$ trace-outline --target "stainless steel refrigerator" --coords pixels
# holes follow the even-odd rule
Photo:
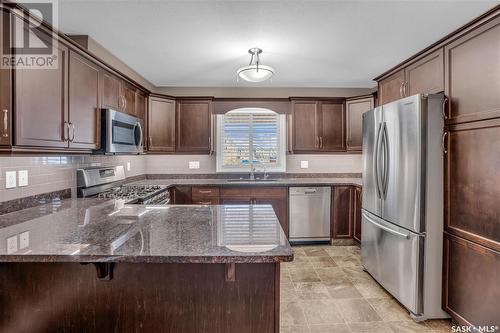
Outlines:
[[[442,111],[445,103],[443,94],[427,95],[419,94],[377,107],[363,115],[363,180],[361,253],[363,267],[373,277],[407,309],[416,321],[432,318],[444,318],[449,317],[441,308],[443,216],[443,159],[444,121]]]

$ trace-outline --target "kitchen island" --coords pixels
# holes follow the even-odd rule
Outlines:
[[[270,205],[159,206],[125,205],[119,200],[69,199],[0,216],[0,235],[4,241],[0,251],[0,332],[279,332],[279,262],[293,260],[292,250]]]

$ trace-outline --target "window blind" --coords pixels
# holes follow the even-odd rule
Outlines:
[[[221,130],[222,140],[222,167],[239,168],[247,168],[252,164],[257,168],[262,167],[271,168],[279,166],[280,158],[280,116],[274,112],[270,111],[260,111],[250,112],[232,111],[222,116],[222,126]]]

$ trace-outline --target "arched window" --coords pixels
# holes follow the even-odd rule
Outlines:
[[[243,108],[234,110],[222,115],[217,115],[217,172],[244,172],[249,171],[253,168],[258,171],[285,172],[286,166],[286,157],[285,153],[286,135],[285,116],[268,109],[258,108]]]

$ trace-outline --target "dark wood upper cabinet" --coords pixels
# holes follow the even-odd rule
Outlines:
[[[402,69],[387,77],[378,82],[378,86],[379,106],[399,99],[404,96],[403,91],[403,86],[405,82],[405,74],[404,69]]]
[[[334,186],[332,194],[332,203],[331,226],[331,234],[332,238],[353,238],[353,186]]]
[[[150,97],[149,102],[148,131],[149,138],[148,139],[148,151],[153,152],[175,152],[175,125],[176,127],[175,117],[176,113],[175,108],[175,103],[173,100],[154,97]]]
[[[92,149],[97,149],[100,144],[100,132],[99,87],[100,68],[95,64],[79,55],[74,52],[70,52],[69,61],[69,130],[68,138],[69,140],[69,146],[73,148]]]
[[[176,147],[176,151],[180,152],[201,153],[209,154],[211,150],[212,128],[211,122],[212,106],[212,100],[178,100],[176,110],[177,108]]]
[[[444,70],[443,49],[438,49],[438,50],[409,65],[405,69],[405,78],[407,83],[407,87],[405,87],[405,96],[409,96],[420,93],[438,93],[444,91]]]
[[[147,107],[148,103],[147,98],[147,94],[139,90],[136,91],[135,102],[135,116],[141,119],[146,120]]]
[[[58,68],[52,69],[21,69],[17,68],[14,72],[14,79],[15,95],[14,102],[16,130],[15,144],[21,146],[46,147],[68,147],[67,136],[68,104],[67,88],[68,76],[68,48],[62,43],[57,43]],[[49,43],[50,35],[40,34],[39,38],[46,39]]]
[[[346,118],[347,136],[346,143],[348,151],[352,151],[361,152],[362,148],[362,114],[374,108],[374,100],[373,96],[363,98],[358,98],[346,101]]]
[[[132,85],[126,82],[122,81],[121,89],[121,93],[123,97],[124,103],[122,110],[124,112],[134,116],[137,116],[135,108],[136,108],[136,95],[137,89]]]
[[[445,94],[449,98],[448,109],[448,123],[455,123],[480,120],[489,118],[500,117],[500,81],[499,77],[500,67],[500,17],[499,17],[483,25],[446,46],[444,50],[445,58]]]
[[[361,242],[361,229],[362,207],[362,188],[357,186],[352,190],[354,191],[353,200],[354,200],[353,205],[353,215],[352,213],[354,231],[353,232],[353,238],[359,242]]]
[[[345,113],[343,100],[293,100],[292,105],[292,151],[297,152],[328,152],[345,151]]]
[[[103,70],[102,77],[102,82],[101,87],[102,91],[101,96],[101,102],[102,108],[108,108],[116,110],[122,110],[122,106],[124,105],[123,98],[121,94],[121,80],[117,77]]]
[[[500,251],[500,207],[498,198],[500,198],[500,119],[452,125],[448,127],[446,147],[448,152],[445,156],[445,230],[456,235]]]
[[[293,136],[292,140],[293,146],[293,151],[314,151],[319,149],[318,119],[318,105],[317,101],[293,101],[292,104],[293,128]]]
[[[322,151],[345,151],[346,147],[345,142],[345,112],[343,103],[335,102],[321,101],[319,104],[319,115],[318,119],[319,121],[318,125],[320,129],[319,148]]]
[[[12,115],[13,111],[12,106],[12,69],[2,68],[0,71],[0,145],[6,145],[10,146],[12,143],[12,135],[11,131],[12,121]],[[10,14],[5,11],[0,11],[1,24],[6,25],[10,23]],[[0,34],[0,45],[3,45],[3,34]],[[3,26],[2,30],[6,28]]]
[[[500,295],[499,281],[500,277],[500,252],[482,246],[464,239],[445,233],[444,246],[443,308],[448,312],[462,325],[488,326],[498,324],[499,316],[498,302]]]

